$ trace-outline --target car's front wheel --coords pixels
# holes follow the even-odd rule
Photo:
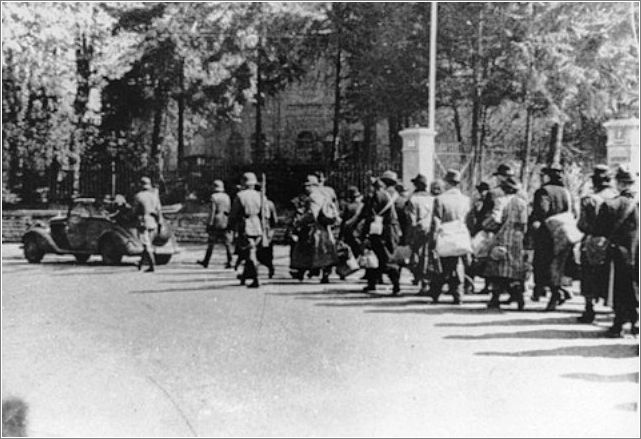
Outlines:
[[[45,253],[39,244],[36,238],[30,237],[32,238],[27,238],[24,242],[24,255],[29,263],[39,263],[43,258]]]
[[[171,254],[165,254],[167,253],[159,254],[155,253],[157,254],[154,254],[154,258],[157,265],[164,265],[168,264],[172,256]]]
[[[100,250],[101,255],[103,263],[107,265],[117,265],[121,262],[123,255],[116,244],[110,239],[106,239],[101,243]]]
[[[87,254],[74,254],[74,256],[76,260],[79,264],[83,264],[87,262],[89,259],[91,255]]]

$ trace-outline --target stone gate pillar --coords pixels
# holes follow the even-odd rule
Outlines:
[[[434,162],[435,140],[436,131],[432,129],[417,127],[413,127],[400,131],[399,133],[403,140],[402,153],[402,178],[404,186],[410,190],[414,187],[410,181],[420,173],[426,176],[430,184],[434,179]]]
[[[639,123],[639,119],[620,119],[609,121],[603,124],[607,131],[607,163],[609,167],[614,168],[620,165],[627,166],[632,172],[639,173],[639,167],[640,132]]]

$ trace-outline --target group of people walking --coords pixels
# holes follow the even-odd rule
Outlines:
[[[365,292],[374,292],[385,276],[391,281],[393,296],[401,293],[401,269],[410,270],[417,295],[430,297],[437,303],[446,291],[454,304],[460,304],[464,294],[473,292],[475,277],[486,279],[482,293],[489,293],[488,308],[495,309],[514,302],[519,310],[524,309],[526,278],[533,271],[534,286],[531,298],[534,302],[548,297],[546,311],[553,311],[572,296],[564,286],[569,275],[580,279],[586,308],[577,322],[592,323],[595,317],[594,304],[600,299],[613,307],[615,314],[613,325],[606,334],[615,337],[621,336],[625,324],[630,323],[630,333],[638,334],[638,202],[633,191],[636,176],[624,169],[618,169],[614,176],[605,164],[593,169],[591,193],[576,201],[563,183],[563,167],[551,164],[542,170],[543,182],[529,201],[511,167],[502,163],[493,175],[496,184],[479,183],[474,201],[460,190],[461,173],[453,169],[448,170],[443,179],[430,182],[420,173],[412,181],[414,191],[407,192],[393,171],[387,171],[377,178],[372,177],[367,193],[362,195],[356,186],[348,187],[346,199],[339,201],[334,190],[327,186],[322,172],[308,175],[303,184],[303,193],[292,200],[293,215],[287,233],[290,250],[290,275],[297,280],[319,276],[321,283],[328,283],[334,269],[341,279],[364,268]],[[197,262],[207,268],[216,241],[224,243],[227,268],[243,267],[238,279],[252,289],[259,287],[258,264],[267,265],[269,277],[274,276],[273,253],[273,233],[278,219],[274,205],[261,190],[255,174],[248,172],[242,176],[242,186],[232,202],[225,192],[222,181],[215,181],[207,227],[209,238],[205,258]],[[237,255],[236,265],[232,266],[233,252]]]

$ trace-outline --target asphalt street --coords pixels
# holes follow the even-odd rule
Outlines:
[[[612,320],[606,309],[600,307],[595,326],[574,324],[583,304],[578,296],[552,314],[543,312],[545,302],[527,302],[523,313],[510,306],[499,312],[485,309],[486,295],[466,295],[462,306],[453,306],[446,295],[440,305],[414,295],[417,289],[405,280],[401,297],[389,297],[391,285],[384,285],[377,294],[361,294],[360,273],[322,286],[315,278],[301,283],[289,278],[287,248],[277,247],[277,274],[257,291],[239,286],[233,271],[223,269],[220,248],[208,270],[195,264],[205,246],[184,246],[181,254],[154,274],[138,272],[131,257],[118,267],[101,266],[98,256],[79,266],[71,256],[46,256],[42,264],[27,264],[17,244],[2,244],[2,398],[18,397],[28,405],[27,432],[36,436],[265,436],[488,437],[639,437],[639,351],[637,338],[606,339],[599,336]]]

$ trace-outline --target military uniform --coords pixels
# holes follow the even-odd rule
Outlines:
[[[161,204],[156,190],[151,187],[151,183],[148,178],[144,177],[140,180],[144,187],[144,189],[137,193],[134,198],[134,209],[139,221],[139,227],[138,227],[140,239],[143,246],[143,253],[137,267],[140,269],[146,260],[150,266],[149,271],[154,271],[155,262],[154,260],[152,243],[158,230],[158,226],[161,219]]]
[[[211,195],[211,205],[207,222],[208,244],[204,260],[198,262],[205,267],[208,266],[213,250],[215,242],[222,242],[225,247],[227,262],[225,268],[231,268],[232,253],[231,248],[233,233],[228,230],[228,224],[231,207],[231,201],[229,197],[219,185],[219,189]]]
[[[246,183],[249,187],[238,192],[232,204],[229,221],[229,228],[237,233],[237,245],[241,251],[246,253],[245,264],[243,273],[240,277],[243,284],[246,279],[253,279],[253,283],[247,286],[252,287],[258,287],[257,258],[256,252],[262,236],[263,232],[261,221],[261,193],[252,188],[257,182],[255,176],[249,178],[245,176]]]

